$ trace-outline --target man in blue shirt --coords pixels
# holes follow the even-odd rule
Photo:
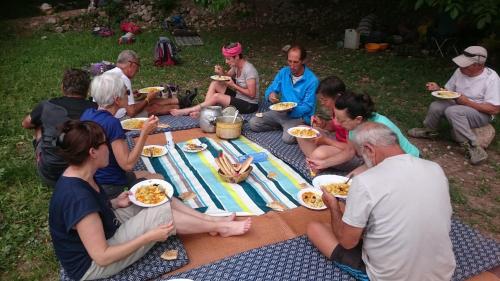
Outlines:
[[[311,117],[314,113],[316,105],[316,98],[315,94],[319,81],[315,75],[304,63],[306,56],[306,52],[304,48],[295,44],[287,51],[287,58],[288,66],[283,68],[279,71],[271,85],[267,89],[265,93],[265,100],[272,103],[285,102],[296,102],[297,106],[288,111],[270,111],[266,112],[260,117],[253,117],[250,121],[250,129],[256,132],[260,132],[283,129],[282,140],[286,143],[291,144],[296,142],[295,138],[286,132],[289,128],[303,124],[310,124]]]

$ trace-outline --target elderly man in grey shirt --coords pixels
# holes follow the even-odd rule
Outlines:
[[[308,237],[321,252],[357,279],[384,280],[450,280],[456,265],[449,234],[451,227],[451,216],[452,212],[447,178],[439,165],[433,162],[405,154],[398,144],[396,135],[383,124],[367,122],[356,128],[354,142],[358,151],[370,168],[354,178],[349,190],[345,206],[325,190],[323,190],[323,201],[331,213],[331,224],[327,225],[317,222],[309,223],[307,231]]]

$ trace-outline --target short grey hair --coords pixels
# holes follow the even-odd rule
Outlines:
[[[363,123],[356,128],[353,133],[354,137],[353,141],[357,149],[362,148],[364,145],[369,144],[376,146],[385,146],[398,145],[399,143],[397,135],[384,124],[367,121]]]
[[[135,51],[131,50],[123,50],[118,56],[117,60],[117,64],[124,64],[130,61],[135,61],[139,60],[139,56],[138,55]]]
[[[92,81],[90,88],[91,95],[94,99],[97,104],[101,107],[107,107],[113,104],[116,98],[125,96],[126,87],[124,83],[119,74],[115,73],[106,73],[95,77]]]

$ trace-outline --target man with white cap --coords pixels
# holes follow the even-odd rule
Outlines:
[[[445,85],[445,89],[451,91],[456,92],[460,94],[459,98],[434,101],[430,106],[426,117],[423,123],[425,128],[414,128],[409,130],[408,134],[413,137],[424,138],[431,138],[437,136],[437,130],[441,117],[445,116],[453,128],[452,132],[454,137],[466,150],[469,155],[469,160],[471,164],[478,164],[488,158],[486,151],[478,144],[477,137],[471,129],[481,127],[487,125],[500,111],[500,79],[497,73],[493,70],[485,66],[487,55],[486,49],[480,46],[470,46],[464,50],[462,54],[452,59],[459,67]],[[431,91],[436,91],[441,89],[437,83],[429,81],[426,85],[427,89]]]

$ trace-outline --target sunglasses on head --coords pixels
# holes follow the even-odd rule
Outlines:
[[[230,43],[226,44],[225,48],[227,49],[231,49],[232,48],[237,47],[238,43],[234,42],[236,43]]]
[[[486,56],[479,54],[473,54],[466,51],[463,51],[463,55],[467,57],[477,57],[475,56],[486,58]]]

